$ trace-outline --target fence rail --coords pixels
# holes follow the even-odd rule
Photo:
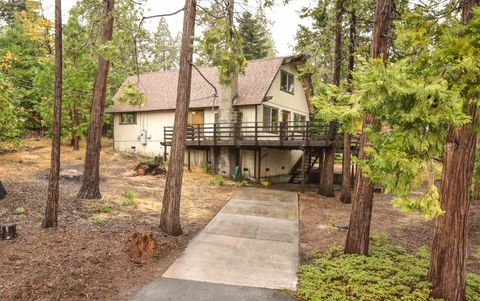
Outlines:
[[[187,126],[186,141],[187,145],[269,145],[314,146],[329,145],[334,139],[332,130],[326,123],[305,121],[306,122],[284,122],[270,123],[266,124],[261,122],[231,123],[212,123],[193,125]],[[164,128],[164,145],[171,145],[174,128],[170,126]]]

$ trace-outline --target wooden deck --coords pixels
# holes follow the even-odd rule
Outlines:
[[[334,143],[337,153],[343,153],[343,135],[337,133],[336,128],[321,122],[303,121],[305,122],[282,122],[265,124],[261,122],[243,123],[231,123],[225,124],[219,123],[188,125],[186,139],[188,167],[190,171],[190,149],[204,149],[208,160],[210,147],[231,147],[254,150],[254,161],[259,163],[254,165],[255,178],[259,181],[260,177],[258,170],[261,170],[261,159],[262,148],[272,148],[292,150],[302,150],[302,155],[294,167],[296,169],[300,168],[298,174],[289,173],[294,177],[299,177],[299,181],[304,189],[306,173],[309,173],[312,167],[322,156],[322,150]],[[164,157],[167,157],[167,146],[171,146],[173,138],[174,127],[164,127],[164,140],[162,144],[164,148]],[[358,145],[359,137],[355,135],[351,141],[352,155],[358,154]],[[312,162],[311,155],[316,158]]]
[[[335,138],[333,135],[328,133],[329,127],[323,123],[315,122],[283,122],[267,124],[251,122],[253,123],[233,123],[227,124],[217,123],[194,125],[188,126],[187,130],[186,145],[192,147],[231,146],[242,148],[248,148],[265,147],[287,149],[322,148],[326,147],[332,144]],[[164,146],[170,146],[173,138],[173,127],[164,127]]]

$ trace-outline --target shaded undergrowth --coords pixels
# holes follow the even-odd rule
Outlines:
[[[314,301],[327,300],[331,301],[338,300],[366,300],[370,301],[383,300],[435,300],[429,296],[431,291],[431,284],[426,277],[429,265],[429,251],[425,248],[421,248],[417,253],[411,253],[398,246],[387,244],[383,237],[374,237],[369,256],[349,255],[343,254],[343,248],[338,246],[334,247],[328,252],[319,254],[308,264],[301,266],[299,272],[299,287],[297,296],[305,300]],[[480,275],[468,273],[467,278],[467,286],[466,293],[468,301],[480,300]]]

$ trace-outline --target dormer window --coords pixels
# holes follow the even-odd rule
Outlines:
[[[294,94],[294,75],[290,73],[283,70],[281,70],[281,81],[280,90],[292,94]]]

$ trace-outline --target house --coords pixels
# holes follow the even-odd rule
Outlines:
[[[216,69],[212,67],[202,67],[192,70],[192,89],[188,120],[186,164],[189,168],[207,163],[211,164],[217,173],[227,176],[235,175],[250,179],[267,179],[273,182],[282,182],[290,180],[292,169],[298,167],[305,149],[324,146],[328,142],[323,138],[313,139],[315,134],[310,123],[311,106],[303,81],[299,76],[298,66],[305,62],[305,56],[300,55],[248,61],[245,73],[239,76],[237,95],[233,100],[232,122],[227,124],[218,122],[219,100],[217,93],[219,84]],[[127,78],[122,88],[132,83],[137,85],[146,100],[142,106],[134,106],[117,102],[105,111],[114,115],[114,148],[121,151],[130,152],[151,156],[161,155],[168,158],[172,138],[177,88],[178,70],[145,73]],[[123,94],[121,87],[114,97],[117,101]],[[227,157],[222,157],[225,152]]]

